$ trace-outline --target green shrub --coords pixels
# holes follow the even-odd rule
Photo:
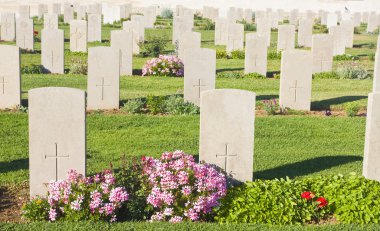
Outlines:
[[[48,214],[50,206],[47,200],[40,198],[35,198],[35,199],[23,205],[22,210],[23,211],[22,216],[31,221],[44,221],[48,220]]]
[[[151,113],[155,115],[161,113],[162,113],[165,111],[164,98],[163,96],[153,96],[151,95],[147,97],[147,102],[146,104],[147,108],[150,112]]]
[[[277,113],[280,109],[280,107],[276,99],[272,99],[274,100],[263,100],[261,103],[261,105],[267,114],[268,115],[276,115]]]
[[[337,73],[341,80],[342,79],[366,79],[371,77],[371,76],[364,67],[363,67],[357,62],[350,62],[348,63],[343,63],[345,64],[338,68],[337,69]]]
[[[225,71],[221,72],[218,72],[216,76],[218,78],[242,78],[244,77],[244,73],[240,71]]]
[[[171,9],[167,8],[163,9],[161,13],[161,17],[164,19],[172,19],[173,17],[173,11]]]
[[[278,180],[258,180],[229,190],[227,195],[223,200],[215,218],[218,222],[225,223],[249,223],[278,225],[311,223],[313,220],[313,213],[309,208],[304,206],[304,199],[300,197],[301,193],[308,191],[312,192],[317,196],[322,196],[327,199],[329,205],[322,215],[325,219],[328,215],[333,214],[337,221],[346,224],[367,224],[380,222],[380,183],[376,181],[372,181],[356,175],[352,174],[348,176],[339,175],[330,177],[325,176],[306,178],[295,180],[284,179]]]
[[[140,47],[144,50],[143,55],[145,56],[158,57],[161,53],[162,55],[165,49],[166,49],[167,43],[164,36],[151,36],[148,41],[142,42],[139,43]]]
[[[124,104],[121,108],[121,110],[129,113],[134,114],[141,113],[143,110],[145,106],[145,102],[141,99],[131,99],[124,103]]]
[[[360,105],[358,103],[354,102],[349,102],[344,105],[345,113],[346,111],[347,116],[352,117],[356,116],[360,109]]]
[[[44,70],[43,66],[41,65],[33,64],[29,64],[31,65],[26,65],[21,67],[21,73],[24,74],[42,74]]]
[[[249,74],[244,74],[244,76],[242,77],[246,78],[261,79],[266,79],[267,77],[261,74],[257,73],[247,73]]]
[[[347,54],[342,54],[344,55],[337,55],[333,57],[334,61],[344,61],[355,60],[359,60],[359,58],[360,57]]]
[[[369,57],[370,62],[371,61],[375,61],[375,54],[370,54],[368,55]]]
[[[216,58],[219,59],[223,59],[228,58],[228,55],[226,51],[224,50],[217,50],[216,53]]]
[[[340,77],[336,72],[332,71],[330,72],[326,72],[314,73],[313,75],[313,79],[340,79]]]
[[[199,107],[191,103],[187,102],[185,102],[183,97],[179,96],[173,95],[164,101],[164,104],[165,112],[169,114],[176,115],[190,115],[199,114]]]
[[[313,28],[316,32],[321,33],[328,33],[328,29],[326,25],[323,25],[319,23],[315,24],[314,24]]]
[[[256,31],[257,29],[256,30],[256,25],[252,23],[245,23],[244,26],[244,30],[247,31]]]
[[[361,34],[361,31],[359,27],[354,27],[354,34]]]
[[[234,59],[244,59],[245,57],[245,51],[243,50],[235,50],[231,51],[231,58]]]
[[[267,57],[269,61],[270,60],[280,60],[281,58],[281,52],[271,51],[273,52],[269,52]]]
[[[281,75],[276,73],[276,74],[273,75],[273,78],[276,79],[280,79],[281,77]]]
[[[207,19],[202,21],[201,21],[197,23],[198,29],[201,30],[215,30],[215,22],[214,24],[211,20]]]
[[[87,61],[79,59],[72,59],[70,65],[69,72],[70,74],[74,74],[87,75],[88,66]]]

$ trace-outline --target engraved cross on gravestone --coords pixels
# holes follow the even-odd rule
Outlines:
[[[223,169],[227,174],[231,175],[235,175],[235,173],[231,172],[233,171],[228,172],[228,167],[227,169],[228,163],[228,158],[233,157],[237,157],[237,155],[235,154],[230,155],[228,151],[229,151],[228,148],[228,144],[225,144],[225,153],[224,155],[220,155],[216,154],[216,158],[224,158],[224,169]]]
[[[200,98],[201,91],[201,87],[205,87],[208,85],[202,85],[201,83],[201,79],[198,79],[198,84],[197,85],[193,85],[193,87],[198,87],[198,97]]]
[[[101,87],[102,89],[102,100],[104,100],[104,88],[106,87],[110,87],[113,85],[105,85],[104,76],[102,79],[102,84],[100,85],[96,85],[96,87]]]
[[[75,28],[75,32],[71,33],[72,38],[75,40],[75,48],[77,48],[77,43],[80,38],[83,38],[81,37],[85,34],[81,32],[82,31],[77,28]]]
[[[69,155],[59,155],[58,150],[58,143],[55,143],[55,154],[53,155],[45,155],[45,159],[50,158],[54,158],[55,160],[55,181],[59,180],[58,179],[58,166],[59,168],[58,159],[61,158],[69,158]]]
[[[298,86],[298,82],[296,79],[295,82],[294,87],[290,87],[289,90],[291,90],[289,91],[294,90],[294,102],[297,102],[297,91],[298,89],[302,89],[303,88]]]
[[[2,86],[2,94],[5,94],[5,84],[7,84],[7,82],[5,82],[5,77],[3,76],[2,75],[0,83]]]

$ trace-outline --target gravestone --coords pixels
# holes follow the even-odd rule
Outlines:
[[[326,11],[322,11],[320,16],[321,18],[321,23],[322,25],[326,25],[327,27],[327,22],[328,14],[330,14]]]
[[[295,46],[295,26],[293,25],[280,25],[278,30],[278,34],[277,51],[282,51],[293,50]]]
[[[267,42],[265,37],[261,36],[256,33],[248,33],[250,34],[246,34],[246,38],[245,59],[245,74],[254,73],[258,73],[262,75],[266,76],[267,68],[267,49],[268,49],[266,45]]]
[[[30,6],[28,5],[20,5],[19,8],[19,18],[24,18],[29,19],[30,17]]]
[[[228,39],[228,20],[225,18],[217,18],[215,21],[215,45],[227,45]]]
[[[340,22],[340,25],[342,28],[343,37],[345,41],[345,47],[348,48],[353,48],[354,34],[354,25],[352,21],[353,20],[344,20]]]
[[[133,43],[133,54],[139,54],[140,52],[139,42],[143,42],[143,40],[141,40],[141,36],[139,34],[139,25],[141,25],[137,22],[126,21],[124,22],[123,23],[123,30],[127,31],[128,33],[132,33]]]
[[[356,27],[360,26],[361,22],[361,13],[359,12],[355,12],[352,17],[353,22],[355,27]]]
[[[79,20],[85,20],[86,18],[86,16],[87,6],[83,5],[80,5],[77,10],[77,14],[76,19]]]
[[[298,39],[298,45],[302,47],[310,47],[312,46],[312,42],[313,24],[313,20],[309,19],[301,19],[299,20]]]
[[[312,56],[311,52],[307,51],[295,50],[285,51],[282,53],[281,66],[280,93],[280,97],[279,102],[281,107],[293,109],[298,110],[310,111],[311,103],[312,70]]]
[[[216,67],[216,51],[211,49],[203,48],[198,48],[196,49],[189,49],[185,51],[185,56],[186,64],[184,67],[184,97],[185,101],[190,102],[196,105],[200,106],[200,100],[201,92],[208,90],[215,89]]]
[[[16,20],[16,45],[21,48],[24,49],[30,50],[34,50],[34,34],[33,19],[25,18],[20,18]]]
[[[1,18],[0,22],[1,22],[0,26],[1,26],[0,40],[7,41],[14,41],[15,39],[15,14],[13,13],[1,13]]]
[[[105,110],[112,109],[119,109],[119,93],[120,61],[120,53],[119,49],[115,49],[110,47],[94,47],[89,49],[88,54],[88,68],[87,105],[87,109],[92,110],[97,110],[101,109]]]
[[[329,34],[333,37],[334,49],[334,56],[337,55],[341,55],[345,54],[345,51],[346,41],[344,37],[344,34],[343,27],[339,26],[333,26],[329,28]]]
[[[336,27],[337,25],[338,20],[338,16],[334,13],[329,13],[327,16],[327,28],[330,29],[332,27]]]
[[[70,23],[70,51],[75,52],[87,52],[87,22],[83,20],[72,20]]]
[[[244,9],[243,19],[248,23],[252,23],[253,13],[252,9]]]
[[[189,31],[191,32],[184,32],[184,33],[180,35],[178,45],[178,56],[182,61],[185,65],[185,50],[189,49],[193,49],[200,48],[201,46],[201,33],[197,32],[193,32]]]
[[[51,14],[55,14],[60,15],[61,13],[61,4],[59,3],[51,3],[53,4],[49,4],[48,9],[48,13]]]
[[[64,23],[70,23],[73,19],[74,21],[74,11],[73,7],[70,6],[72,5],[65,5],[64,8]]]
[[[28,95],[29,101],[29,164],[30,186],[30,197],[41,196],[46,196],[49,182],[66,179],[67,172],[72,169],[85,176],[86,170],[86,125],[85,102],[85,92],[78,89],[55,87],[49,87],[47,88],[39,88],[30,90]]]
[[[20,51],[18,47],[9,45],[0,45],[0,109],[13,108],[20,105],[21,97],[21,91],[20,58]]]
[[[372,180],[380,181],[380,92],[374,92],[369,94],[368,99],[367,115],[366,128],[365,143],[363,165],[363,174],[365,178]]]
[[[266,43],[268,48],[271,44],[271,25],[270,20],[265,18],[264,20],[260,21],[257,22],[257,32],[260,36],[264,36],[266,39],[267,43]]]
[[[312,44],[313,66],[313,73],[327,72],[332,71],[333,61],[333,57],[334,45],[332,36],[327,34],[315,34],[312,38]]]
[[[132,15],[131,18],[132,25],[136,34],[136,38],[138,38],[138,41],[142,41],[141,42],[145,40],[145,26],[144,17],[141,15]]]
[[[64,30],[57,30],[43,29],[41,32],[41,63],[46,71],[50,73],[60,74],[64,74]]]
[[[219,89],[202,92],[201,97],[200,134],[200,139],[199,160],[210,164],[214,164],[222,169],[231,177],[241,182],[252,181],[253,176],[254,136],[255,106],[256,94],[248,91],[233,89]]]
[[[124,30],[115,30],[111,31],[111,48],[117,49],[120,50],[120,75],[127,75],[131,76],[132,74],[132,67],[133,45],[133,35],[130,33]]]
[[[55,30],[59,29],[58,28],[58,15],[56,14],[44,14],[44,29]]]
[[[380,92],[380,58],[379,54],[380,55],[379,51],[377,51],[375,57],[374,73],[373,88],[373,92]]]
[[[367,32],[367,33],[371,33],[375,32],[376,29],[378,29],[379,24],[377,20],[377,16],[376,12],[371,12],[368,17]]]
[[[297,26],[298,22],[298,15],[299,13],[297,9],[295,9],[291,11],[289,17],[289,24]]]
[[[230,23],[228,26],[228,40],[226,50],[227,52],[231,52],[235,50],[243,50],[244,48],[244,25],[242,24],[234,23]]]
[[[279,23],[278,24],[279,20],[278,12],[270,12],[268,13],[270,20],[271,18],[271,28],[278,29]]]
[[[88,42],[93,42],[98,41],[100,42],[102,38],[102,30],[101,15],[99,14],[88,14]]]
[[[362,12],[361,17],[361,22],[366,23],[368,23],[369,18],[369,14],[371,13],[368,12]]]
[[[38,4],[37,14],[38,18],[39,19],[43,18],[43,15],[48,12],[48,6],[45,4]]]
[[[187,32],[191,32],[193,27],[192,20],[188,18],[184,17],[174,17],[173,22],[173,32],[172,43],[175,44],[178,42],[180,35],[181,34]]]

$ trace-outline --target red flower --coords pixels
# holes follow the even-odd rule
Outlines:
[[[37,36],[38,35],[38,31],[33,30],[35,31],[33,31],[34,36]]]
[[[323,197],[319,197],[316,201],[318,203],[318,207],[322,208],[328,205],[328,201],[324,198]]]
[[[141,156],[141,161],[145,161],[146,159],[146,157],[145,156]]]
[[[302,193],[301,196],[303,199],[310,200],[316,196],[311,192],[310,191],[306,191]]]

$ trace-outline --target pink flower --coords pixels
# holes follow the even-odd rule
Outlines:
[[[127,192],[122,187],[119,187],[112,189],[110,193],[109,200],[112,202],[123,202],[127,201],[129,196]]]
[[[55,221],[57,216],[57,213],[55,209],[51,208],[49,211],[49,220],[51,221]]]
[[[182,222],[183,218],[179,216],[175,216],[173,217],[168,221],[172,223],[177,223]]]

